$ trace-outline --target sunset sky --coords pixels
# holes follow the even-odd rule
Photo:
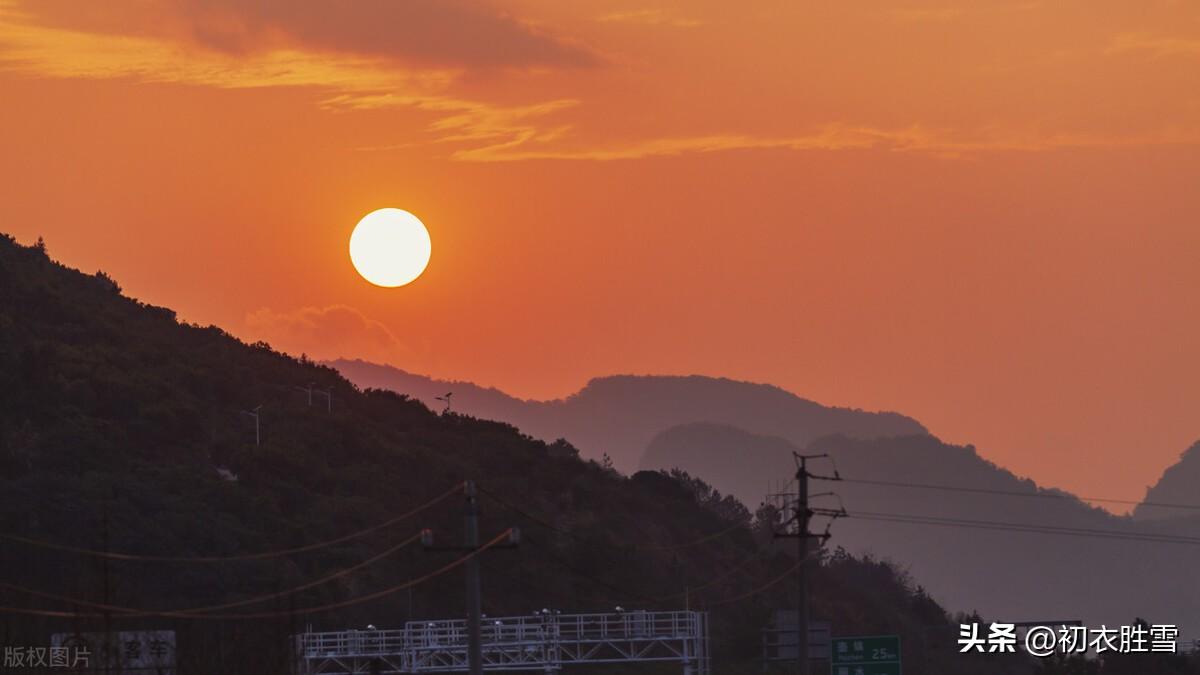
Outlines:
[[[611,373],[700,373],[774,383],[821,403],[905,412],[948,441],[975,444],[982,455],[1022,475],[1087,495],[1135,499],[1200,433],[1200,5],[1189,0],[760,1],[524,0],[502,3],[439,1],[138,0],[103,2],[0,0],[0,229],[28,244],[43,235],[52,256],[87,271],[106,270],[134,297],[175,308],[184,318],[318,358],[361,357],[440,377],[473,380],[524,397],[558,397]],[[429,226],[434,254],[425,275],[402,289],[375,288],[356,274],[346,254],[349,232],[363,214],[386,205],[408,209]]]

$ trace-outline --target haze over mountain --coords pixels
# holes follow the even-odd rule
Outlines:
[[[335,360],[327,363],[360,387],[384,388],[410,395],[437,409],[444,404],[434,398],[453,391],[452,409],[483,418],[503,420],[536,437],[548,441],[565,437],[585,455],[597,459],[607,453],[618,470],[628,473],[636,470],[646,447],[656,434],[672,426],[699,421],[725,423],[788,439],[801,446],[823,435],[840,434],[857,439],[927,433],[921,423],[900,414],[823,406],[774,386],[701,376],[643,376],[621,375],[591,379],[583,389],[563,399],[530,402],[509,396],[498,390],[465,383],[438,380],[397,369],[356,360]]]
[[[1200,586],[1190,582],[1195,569],[1200,568],[1200,538],[1193,545],[1014,531],[1022,526],[1053,527],[1144,535],[1177,535],[1195,537],[1200,531],[1200,512],[1161,508],[1172,517],[1143,523],[1087,505],[1066,492],[1044,489],[979,457],[974,448],[948,445],[928,435],[864,440],[832,436],[819,439],[805,448],[808,453],[828,453],[834,461],[812,460],[810,472],[832,476],[835,464],[844,481],[814,481],[813,493],[835,491],[840,498],[816,498],[813,503],[832,508],[844,504],[851,517],[833,524],[834,543],[857,553],[872,552],[904,563],[941,602],[1016,621],[1068,618],[1115,624],[1135,615],[1183,625],[1193,633],[1200,631]],[[648,469],[679,467],[710,478],[714,487],[754,504],[763,492],[762,476],[787,476],[794,466],[792,453],[801,449],[784,439],[751,433],[731,426],[700,423],[670,428],[653,439],[639,468]],[[971,521],[1013,524],[1007,528],[977,529]],[[954,486],[958,490],[937,490],[917,485]],[[1173,480],[1184,472],[1168,471]]]
[[[557,401],[524,401],[468,383],[442,381],[360,361],[343,360],[330,363],[359,386],[384,387],[438,404],[434,397],[452,392],[453,407],[471,414],[505,420],[546,441],[563,437],[594,459],[607,452],[622,471],[680,468],[700,477],[753,509],[762,502],[771,484],[782,484],[794,473],[793,451],[829,452],[844,478],[956,486],[973,490],[1015,492],[1022,496],[879,486],[848,481],[813,485],[814,492],[837,490],[851,514],[895,514],[1120,532],[1195,536],[1200,530],[1200,517],[1188,510],[1160,509],[1160,522],[1142,522],[1147,507],[1138,507],[1138,522],[1086,504],[1065,491],[1043,488],[980,457],[973,446],[950,446],[929,435],[922,425],[901,414],[827,408],[774,387],[706,377],[619,376],[594,379],[578,393]],[[1186,586],[1191,566],[1200,566],[1200,546],[970,528],[874,521],[864,517],[837,521],[834,542],[856,552],[872,552],[906,565],[945,604],[1018,621],[1054,616],[1118,623],[1139,615],[1200,628],[1200,590]],[[1200,479],[1192,476],[1200,452],[1189,451],[1150,494],[1164,502],[1195,503]],[[814,473],[833,473],[833,464],[814,463]]]

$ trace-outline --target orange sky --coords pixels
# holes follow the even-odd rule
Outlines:
[[[985,456],[1019,473],[1088,495],[1136,499],[1200,432],[1200,6],[1188,0],[996,0],[839,3],[615,0],[480,2],[149,0],[107,3],[0,0],[0,228],[28,243],[42,234],[54,256],[76,267],[108,270],[132,296],[179,309],[181,317],[317,357],[358,356],[437,376],[475,380],[526,397],[562,396],[600,373],[698,373],[772,382],[824,403],[905,411],[949,441],[974,443]],[[387,205],[419,214],[433,233],[434,257],[424,277],[402,289],[379,289],[358,278],[345,255],[348,235],[359,216]]]

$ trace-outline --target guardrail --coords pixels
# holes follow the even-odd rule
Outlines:
[[[486,617],[481,632],[484,669],[494,671],[538,670],[549,672],[560,670],[563,665],[671,661],[682,664],[685,675],[707,675],[709,668],[707,613],[688,611],[633,611],[606,613],[561,614],[544,610],[527,616]],[[467,626],[465,620],[409,621],[403,629],[308,632],[295,636],[298,672],[304,675],[332,675],[366,673],[413,673],[467,670]]]

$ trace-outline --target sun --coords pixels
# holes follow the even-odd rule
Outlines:
[[[378,286],[392,288],[409,284],[422,274],[428,265],[431,255],[431,241],[429,233],[424,224],[414,215],[405,210],[394,208],[382,208],[369,213],[360,220],[352,232],[349,243],[350,258],[357,272],[369,282]]]

